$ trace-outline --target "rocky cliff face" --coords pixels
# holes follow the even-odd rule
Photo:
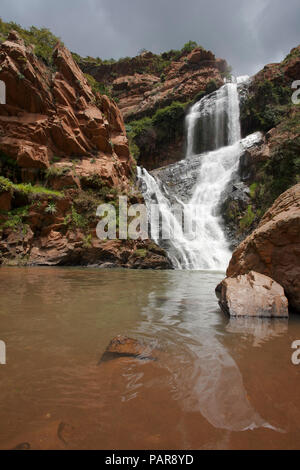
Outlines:
[[[116,201],[118,194],[127,194],[130,201],[137,202],[141,199],[133,184],[133,160],[130,154],[123,119],[114,101],[93,91],[67,49],[58,43],[54,49],[50,67],[36,57],[31,46],[26,46],[17,32],[12,31],[0,48],[0,79],[6,83],[6,104],[0,106],[0,241],[1,262],[19,262],[33,264],[99,264],[108,262],[114,265],[138,267],[151,267],[151,258],[155,267],[169,265],[162,251],[149,242],[112,242],[105,244],[96,238],[96,208],[100,203]]]
[[[238,187],[234,184],[229,188],[223,199],[222,212],[231,238],[239,242],[252,232],[258,225],[264,214],[281,194],[298,182],[300,178],[300,165],[299,161],[300,145],[300,107],[292,102],[292,95],[295,91],[292,87],[292,83],[300,77],[300,46],[292,50],[282,63],[268,65],[252,79],[247,93],[243,96],[241,110],[241,122],[244,136],[255,131],[262,131],[262,137],[261,142],[246,150],[241,158],[239,173],[237,177]]]
[[[255,271],[270,277],[284,287],[287,298],[291,307],[300,313],[300,236],[300,184],[297,184],[279,197],[271,208],[266,213],[262,219],[257,229],[241,243],[234,253],[228,268],[227,273],[228,277],[233,277]]]
[[[50,69],[37,59],[30,49],[25,47],[24,42],[16,32],[12,32],[7,41],[2,44],[0,52],[1,69],[0,78],[6,85],[6,104],[0,107],[0,124],[1,128],[0,151],[15,161],[21,169],[48,169],[54,157],[69,162],[79,156],[81,160],[77,165],[77,173],[94,173],[93,168],[87,164],[86,159],[95,157],[103,171],[101,176],[105,178],[105,165],[110,165],[110,182],[123,189],[127,186],[132,164],[124,124],[118,109],[114,102],[101,95],[94,96],[90,87],[66,48],[57,45],[53,54],[53,64]]]
[[[172,51],[159,56],[146,51],[131,59],[125,59],[113,64],[101,64],[97,65],[83,60],[79,62],[83,71],[96,79],[102,86],[109,87],[112,97],[117,100],[118,104],[126,123],[134,123],[127,128],[133,144],[132,149],[138,151],[136,155],[140,164],[149,169],[160,167],[180,160],[184,152],[184,117],[186,109],[192,101],[221,86],[228,71],[228,66],[225,60],[217,59],[213,53],[198,47],[190,51]],[[162,132],[159,120],[163,117],[167,125],[169,120],[170,132]],[[177,103],[177,107],[173,104]]]
[[[90,74],[99,82],[112,87],[111,91],[113,98],[118,99],[118,105],[126,122],[153,115],[156,110],[169,105],[174,101],[187,102],[191,100],[200,92],[205,92],[207,85],[211,80],[215,80],[219,86],[223,84],[222,74],[226,73],[228,67],[225,60],[217,59],[213,53],[198,47],[189,53],[183,52],[176,58],[167,53],[162,58],[150,52],[143,52],[138,56],[131,59],[120,61],[114,64],[108,65],[103,64],[99,66],[81,62],[80,65],[84,72]]]

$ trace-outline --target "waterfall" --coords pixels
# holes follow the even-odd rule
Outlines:
[[[186,119],[187,135],[187,158],[191,157],[196,154],[212,151],[233,144],[239,140],[241,132],[240,123],[239,98],[237,88],[237,83],[227,83],[217,91],[203,98],[192,107]]]
[[[222,221],[218,211],[221,195],[237,170],[241,153],[243,149],[259,138],[257,133],[241,141],[239,96],[237,80],[227,83],[217,91],[203,98],[192,107],[186,119],[187,131],[187,151],[185,160],[176,164],[154,171],[150,174],[144,169],[138,168],[138,177],[141,182],[142,188],[149,215],[153,204],[159,204],[160,220],[151,221],[152,239],[165,248],[175,268],[179,269],[202,270],[225,270],[229,262],[231,254],[222,226]],[[186,234],[184,225],[174,210],[174,204],[180,207],[184,213],[184,221],[188,227],[194,226],[195,237]],[[165,240],[161,238],[160,226],[167,226],[170,232],[170,238]]]

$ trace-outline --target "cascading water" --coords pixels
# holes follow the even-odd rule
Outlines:
[[[157,173],[155,178],[145,170],[138,169],[138,176],[142,184],[142,189],[149,213],[151,212],[151,204],[158,203],[161,218],[159,222],[152,222],[152,238],[166,249],[174,267],[178,269],[202,270],[225,270],[231,257],[230,249],[222,228],[222,221],[218,211],[221,195],[237,170],[242,149],[258,138],[257,134],[241,141],[240,116],[238,86],[236,81],[226,84],[217,91],[202,99],[192,107],[186,120],[187,124],[187,152],[185,161],[169,166]],[[186,234],[183,225],[173,209],[175,203],[182,207],[184,214],[186,225],[194,227],[194,237]],[[162,177],[168,171],[179,173],[178,184],[172,185],[165,184]],[[169,228],[170,236],[168,240],[161,240],[159,229],[162,225]],[[188,198],[185,192],[186,181],[193,181],[194,177],[194,183]],[[183,186],[180,193],[175,189]],[[195,219],[195,207],[198,211]]]
[[[227,83],[217,91],[202,99],[193,106],[186,119],[187,125],[187,158],[197,154],[218,149],[233,144],[239,140],[241,132],[240,125],[239,98],[237,88],[237,83]]]

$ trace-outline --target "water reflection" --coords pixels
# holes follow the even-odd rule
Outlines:
[[[219,273],[205,272],[183,273],[179,284],[177,274],[170,273],[167,292],[163,298],[154,291],[148,295],[148,305],[142,311],[144,318],[139,327],[139,332],[151,331],[151,335],[158,337],[164,332],[164,340],[168,340],[168,348],[173,347],[176,352],[171,358],[177,361],[170,360],[168,365],[173,374],[175,383],[175,398],[181,401],[186,411],[192,411],[199,410],[209,423],[215,427],[232,431],[242,431],[262,427],[275,429],[260,416],[253,408],[248,400],[241,373],[236,363],[226,348],[218,339],[218,331],[217,327],[222,321],[213,296],[217,278],[223,276]],[[250,331],[261,339],[268,336],[267,325],[258,321],[255,325],[248,322],[246,333]],[[244,332],[242,323],[232,323],[231,328],[236,328],[236,332]],[[269,335],[275,334],[275,330],[279,332],[278,327],[274,326]],[[285,332],[286,325],[281,325]]]
[[[242,335],[242,338],[247,339],[250,335],[252,338],[252,347],[261,347],[263,343],[265,343],[272,339],[276,337],[280,337],[288,332],[288,319],[278,319],[256,318],[231,318],[229,322],[226,327],[226,331],[230,333]]]

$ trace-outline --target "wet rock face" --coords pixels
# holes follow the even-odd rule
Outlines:
[[[227,272],[229,277],[247,274],[252,270],[270,277],[283,286],[291,308],[300,313],[300,201],[300,184],[298,184],[281,195],[275,202],[262,219],[257,229],[240,244],[233,254]]]
[[[0,79],[6,83],[6,105],[0,106],[0,151],[16,161],[20,168],[48,169],[52,156],[71,159],[86,157],[101,161],[106,158],[113,164],[110,173],[120,187],[124,187],[132,165],[123,119],[115,103],[106,97],[94,95],[82,72],[74,61],[68,49],[58,44],[53,53],[53,65],[49,68],[33,54],[30,47],[26,47],[23,41],[16,32],[12,32],[8,38],[0,47]],[[104,173],[107,163],[101,165]]]
[[[247,274],[238,276],[234,278],[226,278],[216,289],[216,294],[219,300],[219,304],[223,312],[232,317],[269,317],[284,318],[288,317],[288,301],[285,296],[283,287],[268,277],[252,271]]]
[[[245,212],[251,200],[249,187],[242,182],[239,182],[238,174],[236,179],[228,185],[222,196],[220,208],[220,212],[224,221],[223,226],[227,239],[230,243],[232,249],[236,248],[240,242],[244,239],[244,233],[239,233],[239,221],[236,215]]]

